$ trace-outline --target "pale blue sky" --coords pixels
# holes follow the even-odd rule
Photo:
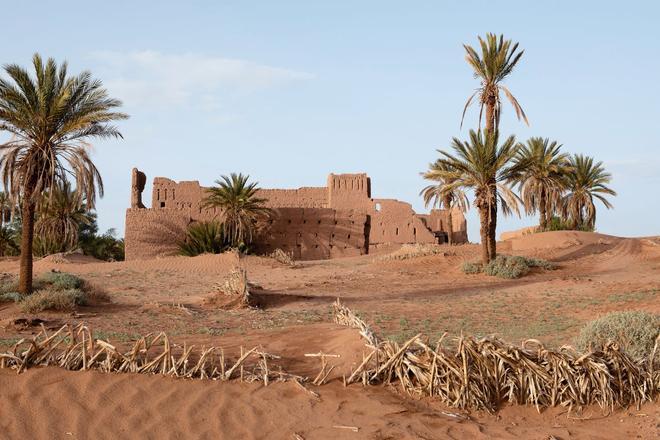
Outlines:
[[[248,173],[264,187],[323,186],[329,172],[367,172],[372,178],[373,196],[410,201],[418,212],[425,211],[418,194],[425,183],[419,175],[436,156],[435,148],[446,148],[453,136],[465,137],[469,128],[477,126],[477,110],[469,111],[462,131],[458,128],[464,102],[478,84],[464,60],[463,43],[476,44],[476,36],[488,32],[502,33],[520,43],[526,54],[506,84],[521,102],[530,119],[530,128],[517,121],[510,107],[506,107],[501,127],[504,134],[515,134],[521,141],[531,136],[547,136],[564,144],[565,151],[591,154],[605,163],[614,176],[612,185],[618,192],[612,212],[598,206],[598,231],[622,235],[659,235],[660,147],[657,128],[660,117],[660,37],[656,30],[660,8],[656,2],[588,1],[522,2],[463,1],[459,2],[319,1],[33,1],[4,4],[3,37],[0,62],[28,64],[33,52],[69,61],[72,72],[88,69],[105,82],[112,95],[123,100],[131,119],[120,124],[126,140],[96,143],[94,157],[106,183],[106,195],[98,204],[100,229],[123,229],[124,213],[130,199],[130,170],[134,165],[147,172],[147,203],[154,175],[181,180],[196,179],[207,186],[220,175],[236,171]],[[499,232],[536,223],[536,218],[511,218],[499,221]],[[478,241],[478,223],[475,211],[468,213],[470,239]]]

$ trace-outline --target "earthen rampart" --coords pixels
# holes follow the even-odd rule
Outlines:
[[[274,215],[256,240],[255,247],[260,253],[269,253],[278,248],[290,253],[297,259],[319,259],[368,253],[370,248],[384,244],[427,243],[442,243],[448,229],[448,212],[436,209],[425,215],[416,214],[409,203],[391,199],[372,199],[371,194],[371,180],[365,173],[355,174],[329,174],[326,187],[305,187],[297,189],[260,189],[257,196],[267,200],[266,205],[273,210]],[[126,259],[148,258],[176,253],[178,244],[184,237],[186,228],[190,223],[217,218],[222,214],[216,209],[201,206],[207,190],[196,181],[177,182],[167,178],[157,177],[153,181],[151,210],[143,207],[141,194],[146,176],[134,168],[132,181],[131,206],[126,215]],[[454,243],[467,242],[466,221],[460,210],[452,214]]]

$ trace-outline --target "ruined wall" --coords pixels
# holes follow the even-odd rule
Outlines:
[[[257,193],[258,197],[267,199],[266,205],[271,208],[284,208],[289,207],[312,208],[328,208],[327,195],[327,189],[319,187],[304,187],[297,189],[260,189]]]
[[[447,210],[433,209],[429,215],[423,216],[428,227],[434,232],[442,232],[449,233],[449,214]],[[453,227],[451,228],[453,232],[452,237],[455,244],[468,242],[467,229],[467,223],[464,215],[459,209],[454,209],[452,212],[452,223]]]
[[[257,247],[260,252],[267,253],[279,248],[291,253],[298,259],[316,259],[365,253],[372,247],[384,244],[425,243],[439,242],[434,233],[447,228],[447,216],[445,210],[434,210],[428,215],[417,215],[410,204],[392,199],[371,199],[371,179],[365,173],[355,174],[329,174],[326,187],[307,187],[296,189],[260,189],[257,196],[267,199],[267,206],[277,212],[269,227],[269,231],[258,238]],[[153,181],[151,210],[143,208],[141,196],[146,176],[134,168],[132,179],[131,206],[126,215],[126,259],[146,258],[176,253],[178,241],[183,238],[186,228],[191,222],[209,220],[218,217],[217,209],[200,207],[206,189],[196,181],[176,182],[170,179],[158,177]],[[455,243],[467,242],[465,217],[458,210],[453,216]]]

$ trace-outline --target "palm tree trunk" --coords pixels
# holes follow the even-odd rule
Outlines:
[[[22,212],[21,250],[20,258],[19,281],[19,285],[18,289],[21,294],[26,295],[32,292],[33,270],[33,249],[35,204],[31,199],[31,192],[27,193],[23,201]]]
[[[482,248],[482,263],[485,265],[490,261],[489,256],[489,209],[486,205],[486,207],[479,207],[480,221],[480,233]]]
[[[497,204],[496,202],[497,198],[495,193],[494,201],[490,208],[486,208],[489,212],[488,239],[488,260],[490,261],[496,257],[496,237],[497,215]],[[486,103],[486,124],[485,129],[487,133],[491,133],[498,129],[495,125],[495,111],[496,101],[494,96],[489,96],[489,97]],[[496,176],[492,175],[493,182]]]
[[[544,189],[541,189],[539,202],[540,204],[540,230],[545,231],[548,227],[547,204],[547,200],[546,194]]]
[[[452,209],[448,207],[448,233],[447,231],[448,239],[448,243],[450,246],[453,245],[453,226]]]
[[[496,258],[496,238],[497,216],[497,204],[493,203],[491,207],[489,208],[490,212],[488,235],[488,247],[489,261]]]

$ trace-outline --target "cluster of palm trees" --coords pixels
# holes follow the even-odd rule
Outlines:
[[[456,209],[466,210],[469,205],[466,191],[471,190],[474,195],[474,205],[479,211],[483,262],[487,263],[496,257],[496,232],[498,209],[505,215],[513,213],[519,214],[521,204],[527,214],[540,213],[539,230],[548,230],[552,218],[559,217],[569,228],[594,230],[596,218],[595,199],[600,200],[609,210],[612,206],[605,196],[616,195],[615,191],[608,187],[612,176],[604,170],[603,163],[582,155],[571,155],[561,152],[561,145],[546,138],[534,137],[523,143],[516,142],[515,136],[500,139],[499,124],[502,109],[501,94],[505,95],[512,105],[518,118],[529,122],[518,100],[501,82],[510,74],[523,55],[523,51],[518,51],[519,45],[494,34],[488,34],[484,40],[479,36],[480,52],[465,44],[466,58],[481,86],[467,101],[463,113],[462,125],[467,108],[477,99],[479,106],[479,130],[470,130],[468,140],[452,139],[452,153],[439,149],[440,156],[422,175],[433,183],[421,191],[427,205],[432,204],[449,210]],[[485,110],[485,128],[481,130],[481,121]],[[519,195],[513,190],[517,187]]]

